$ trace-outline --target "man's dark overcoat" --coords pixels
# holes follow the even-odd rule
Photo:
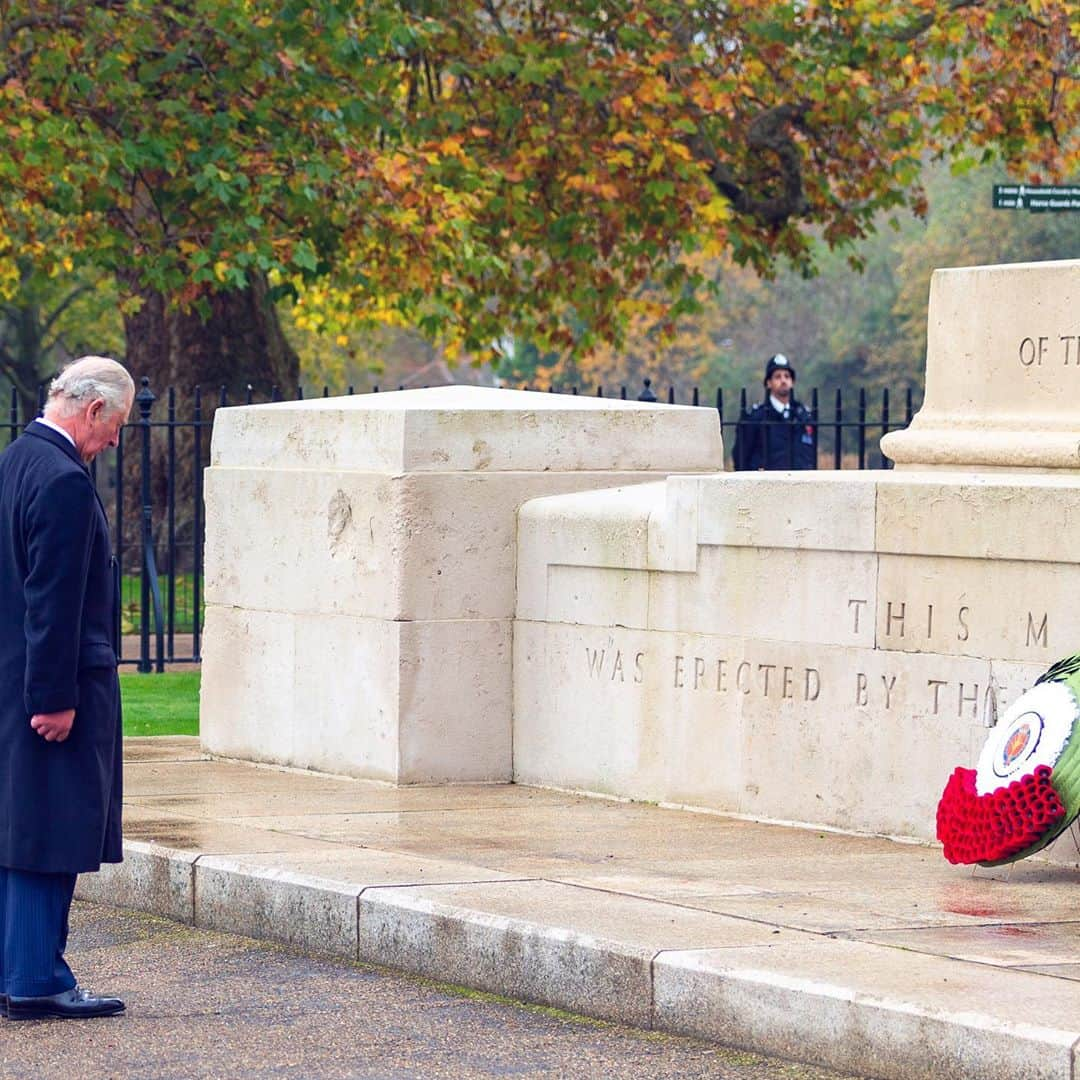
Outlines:
[[[40,872],[73,873],[97,870],[102,862],[121,862],[122,739],[117,664],[117,587],[106,518],[90,476],[73,446],[59,433],[35,421],[0,457],[0,866]],[[31,715],[77,709],[71,733],[64,742],[48,742],[30,727]]]

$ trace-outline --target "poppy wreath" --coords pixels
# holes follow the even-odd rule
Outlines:
[[[1012,862],[1039,851],[1066,829],[1080,812],[1080,653],[1054,664],[1010,708],[990,734],[980,754],[976,769],[956,768],[948,780],[937,810],[937,838],[942,842],[946,859],[951,863],[993,866]]]

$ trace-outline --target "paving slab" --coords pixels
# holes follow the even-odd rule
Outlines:
[[[1080,984],[1024,972],[1003,972],[980,964],[822,937],[813,942],[780,943],[769,948],[671,953],[658,957],[654,963],[655,1026],[685,1034],[697,1033],[735,1045],[840,1068],[847,1062],[860,1072],[883,1078],[927,1077],[942,1080],[1000,1077],[1072,1080],[1076,1049],[1080,1036]]]
[[[842,935],[856,940],[1003,967],[1030,967],[1049,964],[1060,965],[1080,965],[1080,921],[1042,924],[1038,923],[942,927],[856,933]]]
[[[158,736],[153,738],[137,737],[124,739],[124,759],[128,765],[145,762],[209,760],[209,755],[203,752],[197,740],[186,736]]]
[[[222,854],[290,852],[334,849],[338,845],[302,834],[241,825],[227,819],[186,817],[136,805],[125,805],[124,832],[126,838],[154,844],[175,850],[200,854]]]
[[[546,807],[567,805],[584,801],[581,797],[529,788],[525,797],[515,785],[467,785],[396,788],[388,785],[344,781],[331,788],[296,785],[258,788],[252,790],[166,794],[131,794],[128,801],[133,805],[153,807],[190,816],[236,819],[281,819],[311,814],[326,815],[460,811],[483,809],[518,808],[527,805]],[[145,779],[140,777],[138,791],[145,791]]]
[[[994,872],[950,867],[933,847],[508,785],[407,788],[206,759],[195,740],[127,740],[126,862],[80,879],[79,895],[329,954],[369,961],[528,1000],[878,1077],[1075,1078],[1080,1034],[1080,869],[1033,860]]]

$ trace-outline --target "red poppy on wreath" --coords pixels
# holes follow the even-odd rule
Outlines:
[[[1042,849],[1068,827],[1080,812],[1080,737],[1074,738],[1080,718],[1080,653],[1054,664],[1007,712],[988,737],[975,769],[957,768],[949,778],[937,809],[937,834],[949,862],[995,865],[1014,861]]]

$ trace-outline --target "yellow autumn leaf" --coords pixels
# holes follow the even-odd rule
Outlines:
[[[717,195],[706,202],[699,207],[699,214],[708,224],[714,224],[732,219],[732,211],[730,202],[725,196]]]

